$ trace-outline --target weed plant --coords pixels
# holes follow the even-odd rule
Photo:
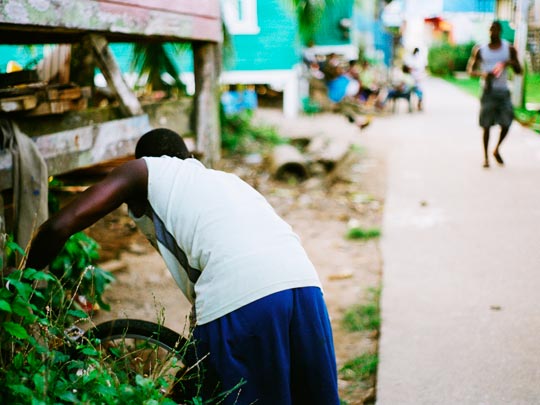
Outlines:
[[[375,288],[369,288],[367,291],[367,303],[355,306],[346,311],[342,322],[344,329],[350,332],[365,331],[369,332],[374,331],[378,332],[381,323],[380,316],[379,302],[380,298],[380,290]],[[350,388],[353,391],[359,387],[373,386],[378,364],[378,353],[363,353],[363,354],[348,361],[339,369],[340,377],[344,380],[352,382]]]
[[[378,362],[378,358],[377,354],[366,353],[349,361],[344,364],[340,370],[340,374],[342,378],[346,380],[359,381],[364,381],[375,375],[377,371]]]
[[[274,128],[269,126],[257,125],[253,124],[253,112],[250,110],[245,110],[235,114],[225,114],[223,108],[220,109],[221,135],[222,149],[230,154],[240,154],[252,152],[260,152],[277,145],[288,142],[280,136]]]
[[[74,342],[69,339],[64,332],[65,322],[68,317],[75,323],[87,318],[87,314],[75,308],[72,301],[66,301],[64,307],[56,314],[51,311],[43,291],[36,288],[36,283],[46,283],[58,285],[60,281],[53,275],[31,269],[17,270],[2,279],[2,284],[7,287],[0,289],[0,343],[2,350],[0,358],[0,397],[5,404],[67,404],[71,403],[92,404],[96,403],[115,404],[173,404],[173,401],[164,397],[163,392],[167,391],[171,383],[161,376],[154,378],[137,374],[133,380],[127,380],[125,370],[115,367],[116,363],[109,362],[102,351],[98,350],[99,342],[86,340]]]
[[[96,241],[82,232],[80,232],[71,236],[65,244],[58,256],[54,259],[49,267],[50,271],[55,275],[60,282],[62,289],[55,288],[47,292],[49,296],[53,296],[54,299],[52,303],[54,307],[60,306],[63,304],[57,301],[64,299],[61,296],[63,291],[67,292],[69,299],[75,294],[85,297],[89,302],[89,310],[97,303],[99,307],[106,310],[110,309],[109,305],[103,301],[103,295],[107,286],[114,280],[114,276],[110,273],[94,265],[99,256],[98,252],[99,246]]]
[[[368,298],[368,302],[365,304],[355,305],[344,313],[343,324],[345,329],[350,332],[359,331],[378,331],[381,323],[379,302],[380,298],[380,290],[372,288],[367,290]]]
[[[103,351],[99,340],[87,338],[74,339],[68,335],[66,327],[88,320],[88,315],[76,305],[73,291],[83,291],[85,272],[78,273],[68,287],[63,284],[63,280],[54,274],[27,268],[14,270],[9,275],[1,275],[0,304],[0,397],[5,404],[30,404],[34,405],[57,404],[117,404],[152,405],[177,403],[164,395],[176,387],[182,387],[181,376],[155,372],[134,372],[133,364],[125,361],[126,355],[119,351],[115,357],[115,350]],[[209,404],[196,396],[181,402],[187,404]],[[23,253],[21,248],[9,240],[6,251]],[[176,357],[170,355],[168,367],[174,369]]]

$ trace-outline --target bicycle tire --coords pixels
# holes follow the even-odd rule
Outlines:
[[[177,400],[185,398],[190,399],[196,391],[197,371],[192,369],[186,360],[188,349],[193,346],[187,339],[176,332],[162,325],[148,321],[136,319],[115,319],[97,325],[85,332],[84,336],[89,339],[97,339],[100,349],[111,362],[120,362],[123,369],[134,376],[138,374],[145,377],[166,376],[171,383],[171,389],[163,394]],[[174,356],[177,361],[171,361]]]
[[[188,340],[176,332],[162,325],[148,321],[136,319],[116,319],[99,324],[85,332],[85,336],[97,338],[102,341],[110,340],[124,337],[129,338],[138,338],[147,340],[157,344],[161,347],[171,352],[176,351],[188,344]]]

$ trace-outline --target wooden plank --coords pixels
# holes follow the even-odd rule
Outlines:
[[[39,91],[43,90],[47,87],[47,83],[43,82],[36,82],[21,86],[5,88],[0,88],[0,98],[13,97],[27,95],[35,95]]]
[[[87,99],[81,98],[77,100],[65,99],[61,99],[49,101],[44,101],[40,103],[37,107],[27,112],[25,115],[30,116],[35,116],[55,114],[61,114],[68,111],[76,111],[81,110],[86,108],[88,104]]]
[[[4,73],[0,74],[0,87],[3,88],[10,86],[12,86],[29,83],[37,82],[39,79],[36,70],[22,70],[8,73]]]
[[[10,112],[25,111],[30,110],[36,107],[38,100],[35,95],[25,95],[25,96],[2,98],[0,100],[0,111],[5,112]]]
[[[152,129],[147,114],[134,117],[106,122],[98,124],[32,138],[36,144],[47,164],[49,175],[55,175],[68,172],[75,169],[118,158],[133,155],[137,141],[144,133]],[[5,151],[0,151],[0,190],[12,188],[12,159],[11,154]]]
[[[219,1],[213,0],[199,0],[195,1],[191,0],[186,1],[154,0],[116,0],[112,1],[108,0],[97,0],[102,3],[111,3],[122,4],[128,7],[139,7],[157,11],[158,10],[181,14],[196,15],[215,18],[220,18],[220,14]]]
[[[221,49],[219,45],[210,43],[197,43],[193,45],[195,92],[194,98],[195,118],[195,129],[197,140],[197,150],[203,154],[202,160],[209,167],[213,167],[220,159],[221,145],[219,115],[219,66],[221,66]]]
[[[82,94],[82,91],[80,87],[74,87],[72,88],[64,88],[66,89],[58,88],[53,88],[47,89],[47,98],[50,100],[71,100],[81,98]]]
[[[122,111],[127,115],[133,116],[143,114],[143,111],[140,103],[136,96],[131,90],[124,80],[120,70],[108,46],[107,40],[103,36],[90,34],[89,38],[95,53],[97,63],[106,80],[118,97]]]
[[[221,42],[223,37],[219,12],[219,2],[207,0],[200,1],[186,0],[168,1],[169,5],[162,0],[155,7],[152,0],[140,0],[132,2],[125,0],[115,1],[109,0],[105,1],[87,0],[51,1],[20,0],[8,2],[0,16],[0,31],[5,30],[1,41],[5,43],[16,43],[18,35],[11,35],[6,31],[25,27],[30,32],[45,28],[55,29],[59,35],[69,36],[77,33],[81,34],[88,31],[121,36],[137,35],[141,36],[185,40],[195,40]],[[39,35],[35,35],[33,40],[34,44],[40,41]]]

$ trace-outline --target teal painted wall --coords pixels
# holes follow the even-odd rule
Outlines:
[[[259,70],[290,69],[299,61],[299,46],[297,34],[297,25],[296,20],[291,11],[284,8],[284,0],[258,0],[257,5],[257,12],[260,31],[258,35],[233,35],[234,56],[231,66],[225,70]]]
[[[286,6],[287,0],[258,0],[257,5],[258,22],[261,32],[257,35],[233,35],[234,59],[230,66],[226,66],[226,70],[257,70],[290,69],[300,60],[301,48],[298,35],[298,28],[295,14]],[[316,45],[340,45],[349,44],[350,40],[344,37],[339,27],[339,21],[343,18],[352,18],[354,0],[335,0],[332,4],[327,6],[323,17],[320,22],[320,28],[316,31],[315,40]]]
[[[320,27],[315,34],[315,41],[316,45],[343,45],[350,44],[350,39],[344,37],[342,31],[339,26],[340,21],[345,18],[350,19],[351,25],[353,22],[353,10],[354,0],[336,0],[331,5],[327,6],[323,18],[320,23]]]
[[[496,0],[444,0],[443,5],[443,11],[448,12],[479,12],[490,13],[495,12],[496,4]]]
[[[41,45],[32,46],[14,45],[0,45],[0,73],[5,73],[8,61],[14,61],[20,64],[24,68],[33,69],[37,63],[43,56],[43,46]]]

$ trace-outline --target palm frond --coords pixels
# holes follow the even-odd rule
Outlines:
[[[185,93],[185,85],[179,78],[180,71],[171,59],[163,44],[159,43],[138,43],[134,46],[131,64],[132,69],[138,72],[138,80],[147,75],[147,83],[152,89],[157,90],[162,89],[166,87],[161,78],[162,73],[167,73],[174,78],[175,83],[175,87],[181,90]],[[188,45],[175,43],[171,45],[174,52],[178,57],[187,51]]]
[[[312,40],[316,32],[320,25],[320,22],[323,16],[325,8],[329,5],[335,0],[285,0],[292,9],[293,9],[298,23],[299,35],[303,43],[305,44]]]

